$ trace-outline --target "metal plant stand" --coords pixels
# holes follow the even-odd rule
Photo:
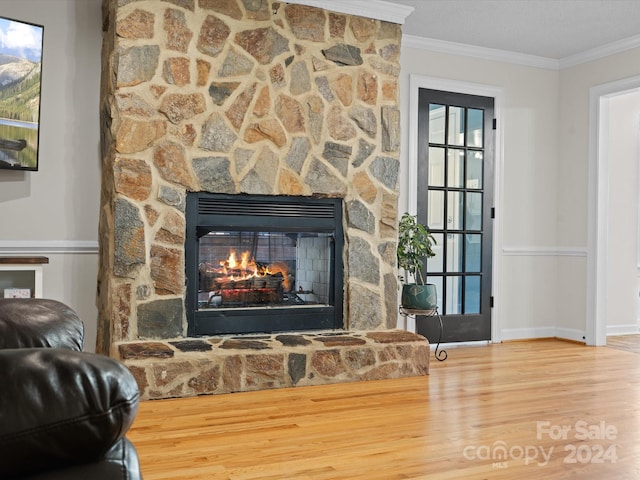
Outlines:
[[[441,316],[438,312],[437,307],[433,309],[408,309],[404,307],[399,306],[400,314],[406,317],[409,316],[417,317],[419,315],[430,317],[437,316],[439,321],[440,327],[440,331],[438,341],[434,352],[434,356],[438,361],[442,361],[446,360],[448,355],[445,350],[438,350],[442,339],[443,331],[443,322]]]

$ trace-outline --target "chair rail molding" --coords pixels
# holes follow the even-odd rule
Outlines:
[[[40,255],[45,254],[98,254],[98,241],[72,240],[5,240],[0,242],[0,254]]]

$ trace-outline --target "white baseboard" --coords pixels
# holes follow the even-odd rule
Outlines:
[[[501,331],[501,341],[520,340],[546,338],[557,338],[575,341],[578,342],[585,342],[585,337],[586,333],[583,331],[552,326],[548,327],[523,328],[519,329],[505,329]]]
[[[627,325],[607,325],[606,330],[606,336],[613,335],[625,335],[636,334],[640,333],[640,324],[629,324]]]

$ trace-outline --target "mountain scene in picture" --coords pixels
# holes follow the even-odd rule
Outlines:
[[[21,21],[0,17],[0,168],[18,170],[38,171],[38,154],[40,111],[40,101],[43,35],[43,27]]]

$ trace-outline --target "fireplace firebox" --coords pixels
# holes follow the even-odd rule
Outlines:
[[[287,331],[343,328],[343,273],[342,252],[344,243],[342,221],[342,200],[333,198],[251,195],[235,195],[189,192],[187,196],[185,262],[187,285],[186,306],[189,336],[227,334],[283,332]]]

